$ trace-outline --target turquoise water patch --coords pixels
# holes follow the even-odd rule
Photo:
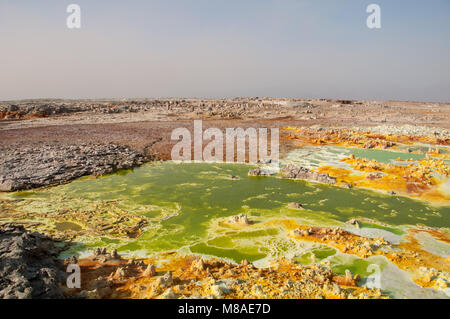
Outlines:
[[[352,167],[346,163],[341,161],[343,158],[347,157],[351,154],[351,150],[346,148],[341,147],[329,146],[312,146],[310,147],[304,147],[304,148],[291,151],[281,162],[283,164],[292,164],[304,167],[311,169],[317,168],[324,165],[330,165],[335,167],[348,168]]]
[[[308,265],[312,263],[316,263],[336,254],[337,250],[333,248],[328,246],[322,245],[322,246],[315,248],[311,249],[311,251],[302,254],[293,258],[295,262],[296,262],[303,265]]]
[[[351,153],[357,158],[365,158],[371,160],[375,160],[379,162],[386,163],[391,163],[395,162],[399,158],[402,160],[421,160],[425,158],[425,155],[422,154],[408,153],[389,151],[374,149],[367,149],[349,148]]]
[[[400,229],[386,226],[373,223],[365,222],[360,222],[360,227],[363,228],[373,228],[385,230],[394,234],[401,236],[405,234],[406,234],[406,232]]]
[[[383,270],[387,263],[384,259],[377,256],[364,259],[351,255],[337,255],[330,258],[330,262],[332,270],[336,273],[341,275],[345,275],[345,271],[348,270],[354,275],[356,274],[362,277],[366,277],[373,274],[376,270],[383,271]]]
[[[406,160],[421,160],[425,158],[425,154],[417,154],[413,153],[373,149],[364,149],[352,147],[332,146],[312,146],[310,147],[306,147],[292,151],[282,160],[282,164],[293,164],[305,167],[311,169],[317,168],[324,165],[342,168],[351,168],[351,166],[341,161],[342,159],[351,155],[352,154],[358,158],[365,158],[370,160],[374,160],[385,163],[394,163],[398,164],[397,159]]]

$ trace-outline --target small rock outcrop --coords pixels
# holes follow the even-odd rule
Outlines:
[[[161,288],[169,287],[173,285],[173,280],[172,273],[173,272],[169,271],[167,273],[157,279],[154,284],[157,288]]]
[[[228,223],[239,225],[245,225],[243,226],[250,225],[250,222],[247,216],[248,215],[242,214],[234,216],[233,216],[228,219]]]
[[[110,256],[111,256],[112,259],[121,259],[121,258],[116,249],[113,249]]]
[[[149,264],[143,273],[143,276],[146,277],[151,277],[155,275],[156,275],[156,270],[154,265],[150,264]]]
[[[290,203],[286,206],[290,209],[295,209],[299,210],[304,209],[304,206],[300,203],[296,202],[292,202]]]
[[[354,219],[349,219],[351,220],[347,221],[347,225],[348,224],[352,225],[359,229],[360,227],[360,222],[358,220]]]
[[[382,176],[378,173],[375,173],[371,172],[372,173],[368,173],[366,176],[366,179],[373,180],[382,178],[380,177]]]
[[[193,261],[191,265],[191,270],[195,272],[200,272],[206,270],[205,265],[202,258],[200,258],[198,259]]]
[[[259,168],[254,168],[256,169],[250,169],[248,173],[248,176],[271,176],[272,174],[270,172],[263,170]]]
[[[290,165],[285,166],[281,169],[281,173],[284,178],[293,179],[297,179],[313,181],[332,185],[336,183],[336,178],[332,177],[327,174],[318,173],[310,170],[306,168],[300,166]]]
[[[296,237],[306,237],[312,234],[312,229],[307,229],[297,228],[290,231],[290,235]]]

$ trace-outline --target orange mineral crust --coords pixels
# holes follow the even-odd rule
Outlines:
[[[312,128],[296,127],[284,127],[283,129],[288,132],[287,139],[297,140],[310,145],[331,145],[363,148],[370,149],[383,149],[392,148],[399,144],[404,144],[409,145],[415,143],[420,143],[438,145],[450,145],[450,139],[442,139],[425,136],[388,135],[376,134],[372,133],[341,128],[316,129]]]
[[[400,268],[414,274],[419,274],[421,267],[426,267],[445,272],[450,272],[450,263],[448,259],[440,256],[435,255],[423,249],[419,243],[412,235],[423,230],[417,229],[413,229],[409,230],[409,234],[405,237],[406,241],[396,245],[388,243],[382,238],[368,238],[359,236],[339,228],[321,227],[311,227],[303,225],[299,225],[290,232],[291,237],[305,241],[320,242],[336,248],[343,253],[352,254],[364,258],[376,255],[383,255]],[[449,242],[450,238],[444,233],[434,230],[425,230],[434,237],[445,242]],[[286,227],[292,229],[292,225]]]
[[[274,262],[274,266],[262,269],[255,267],[245,260],[239,265],[213,258],[205,259],[199,256],[189,255],[183,255],[176,253],[163,253],[151,258],[137,260],[133,259],[123,259],[119,256],[115,256],[113,261],[107,251],[78,261],[81,268],[82,282],[82,288],[75,290],[67,290],[67,294],[74,297],[91,298],[155,298],[162,299],[185,298],[224,298],[228,299],[241,298],[281,298],[285,299],[296,298],[313,298],[348,299],[388,298],[378,289],[371,289],[356,286],[359,277],[347,272],[345,276],[335,275],[331,270],[321,266],[313,265],[306,267],[295,264],[285,259],[280,259]]]
[[[423,199],[438,204],[445,204],[450,202],[450,197],[440,191],[441,184],[448,178],[449,172],[449,166],[445,164],[442,160],[432,159],[427,159],[406,165],[400,165],[388,164],[362,158],[356,158],[352,155],[341,160],[350,165],[352,169],[337,168],[330,166],[323,166],[315,170],[320,173],[326,173],[337,179],[338,185],[350,185],[364,188],[394,192],[403,195]],[[434,177],[435,173],[441,174],[441,178]],[[355,175],[355,171],[362,172]]]
[[[162,299],[181,298],[312,298],[386,298],[381,291],[358,286],[359,276],[347,271],[345,275],[337,275],[325,264],[305,266],[299,265],[290,260],[280,258],[271,262],[269,267],[259,268],[244,260],[240,265],[215,258],[205,258],[195,255],[187,255],[176,252],[161,253],[149,258],[135,259],[125,259],[113,251],[109,253],[104,248],[96,250],[92,256],[76,261],[81,268],[82,286],[78,289],[66,289],[67,294],[74,297],[89,298],[158,298]],[[414,280],[422,286],[440,289],[447,278],[450,267],[448,258],[441,257],[424,250],[413,235],[419,232],[426,232],[442,242],[450,242],[449,236],[436,230],[417,228],[409,230],[404,242],[397,245],[390,244],[382,238],[365,238],[339,228],[327,227],[313,227],[299,224],[292,219],[273,219],[264,224],[272,226],[277,225],[289,232],[289,236],[296,240],[319,242],[336,248],[343,253],[356,255],[362,258],[378,255],[382,255],[400,268],[412,274]],[[74,263],[70,259],[66,263]]]
[[[445,257],[437,256],[424,250],[414,235],[421,232],[425,232],[429,234],[439,241],[449,244],[450,242],[450,238],[448,235],[433,229],[426,229],[418,228],[414,229],[410,229],[406,237],[408,241],[400,245],[402,249],[412,251],[420,257],[403,262],[409,266],[415,269],[413,279],[419,286],[444,290],[448,288],[447,282],[450,282],[450,257]]]

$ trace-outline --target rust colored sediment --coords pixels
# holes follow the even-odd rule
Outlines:
[[[122,259],[112,260],[108,257],[94,256],[77,261],[81,268],[82,280],[82,288],[73,290],[65,289],[68,295],[92,298],[161,298],[165,299],[178,298],[224,298],[228,299],[243,298],[376,298],[387,298],[378,290],[356,286],[358,276],[341,276],[334,274],[330,270],[314,265],[306,267],[297,265],[285,259],[281,259],[276,262],[276,266],[262,269],[257,268],[245,261],[240,265],[230,263],[214,258],[206,259],[193,255],[183,255],[176,253],[164,253],[151,258],[143,259]]]

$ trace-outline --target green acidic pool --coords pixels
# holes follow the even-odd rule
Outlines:
[[[97,246],[109,245],[124,253],[140,255],[150,255],[157,252],[180,249],[185,251],[217,256],[238,262],[244,259],[254,261],[281,256],[296,256],[303,249],[300,242],[289,239],[283,229],[277,226],[258,226],[271,219],[280,218],[292,218],[303,224],[340,225],[352,218],[368,218],[391,226],[382,229],[401,235],[403,225],[423,225],[435,227],[448,227],[450,223],[450,207],[435,207],[422,202],[398,196],[389,196],[366,190],[346,189],[301,181],[286,180],[273,177],[247,177],[250,166],[242,164],[175,163],[167,162],[148,164],[136,169],[98,178],[84,178],[68,184],[40,190],[16,193],[9,196],[24,201],[20,204],[23,211],[44,212],[63,212],[69,209],[102,208],[130,212],[135,215],[145,217],[150,223],[140,237],[132,239],[117,239],[105,237],[85,238],[77,239],[82,243],[72,249],[79,250]],[[247,214],[255,223],[251,228],[233,229],[224,224],[224,218],[242,213]],[[289,202],[301,202],[305,210],[293,210],[286,207]],[[315,250],[315,259],[327,258],[331,251]],[[77,228],[77,224],[67,223],[58,226],[71,229]],[[304,255],[304,262],[308,262],[312,255]],[[231,180],[230,175],[238,176],[240,180]],[[374,227],[365,223],[362,227]]]

